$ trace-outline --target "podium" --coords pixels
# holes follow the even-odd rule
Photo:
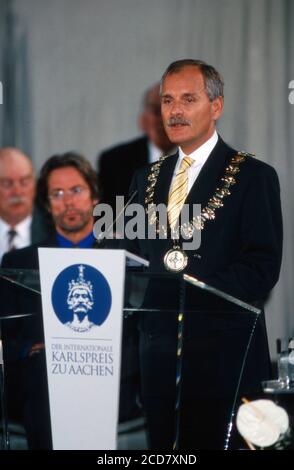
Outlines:
[[[138,396],[128,396],[128,390],[120,396],[120,410],[115,406],[108,412],[112,414],[112,423],[118,423],[119,417],[124,420],[124,410],[128,408],[128,401],[137,402],[146,421],[149,448],[154,449],[167,446],[176,450],[211,448],[233,449],[234,416],[241,395],[252,396],[260,391],[260,381],[268,379],[267,348],[262,309],[243,302],[207,285],[188,275],[149,272],[147,268],[133,262],[133,266],[126,268],[126,276],[120,271],[120,283],[125,289],[125,298],[116,321],[122,320],[127,332],[123,332],[121,376],[117,375],[121,387],[127,388],[128,379],[139,381],[129,388]],[[12,290],[14,300],[21,292],[35,298],[35,311],[27,311],[32,304],[24,300],[16,305],[25,309],[20,313],[35,313],[33,329],[40,320],[40,305],[39,272],[26,270],[0,270],[1,283],[5,290]],[[102,447],[98,434],[90,444],[85,438],[92,419],[105,419],[96,414],[94,396],[82,426],[76,409],[81,403],[80,385],[75,381],[76,389],[72,390],[75,405],[69,425],[66,429],[73,429],[73,438],[67,436],[66,445],[53,443],[53,448],[76,449],[98,449],[105,448],[104,440]],[[101,256],[106,260],[108,267],[115,264],[113,256],[122,256],[126,259],[126,253],[121,250],[56,250],[60,259],[61,251],[66,251],[69,265],[81,266],[85,261],[80,252],[87,251],[87,263],[97,268],[111,284],[112,280],[102,267]],[[89,335],[93,344],[99,338],[101,330],[99,326],[92,325],[89,331],[81,332],[66,328],[73,335]],[[43,276],[47,299],[51,296],[54,280],[46,266]],[[51,387],[49,378],[50,405],[58,398],[58,387]],[[18,319],[27,340],[29,319]],[[60,432],[61,420],[52,422],[53,434]],[[106,403],[110,390],[105,386],[100,399]],[[59,326],[63,329],[68,321],[64,316]],[[21,312],[6,311],[6,316]],[[47,367],[48,367],[48,344],[46,339]],[[78,270],[73,278],[76,283],[79,275]],[[45,321],[45,339],[49,338]],[[120,425],[113,428],[115,433],[120,430]],[[61,406],[56,415],[63,415]],[[116,338],[122,338],[120,328]],[[77,440],[77,431],[82,433]],[[51,421],[55,411],[51,411]],[[93,323],[90,315],[88,320]]]

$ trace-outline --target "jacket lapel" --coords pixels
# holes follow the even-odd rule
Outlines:
[[[221,177],[224,175],[225,169],[231,157],[237,152],[225,144],[219,136],[218,141],[202,168],[185,201],[186,204],[192,203],[196,204],[206,205],[208,201],[213,195],[217,187],[220,183]]]
[[[199,175],[192,187],[185,202],[187,203],[194,202],[192,203],[206,204],[210,197],[213,195],[218,184],[225,171],[225,169],[231,157],[237,153],[236,151],[223,142],[223,140],[219,137],[216,145],[200,171]],[[167,204],[170,186],[174,171],[178,158],[178,151],[177,153],[168,157],[162,164],[155,189],[154,199],[156,204],[162,203]]]
[[[148,164],[148,156],[149,152],[148,143],[148,139],[149,138],[145,137],[138,142],[138,152],[134,156],[133,161],[135,165],[135,168],[139,168]]]
[[[154,200],[156,204],[163,203],[167,206],[169,190],[174,171],[177,162],[178,156],[178,151],[177,153],[166,158],[162,164],[155,189]]]
[[[193,204],[201,204],[201,209],[207,204],[208,200],[212,197],[216,189],[220,185],[221,177],[224,175],[225,169],[231,157],[237,153],[236,151],[223,142],[223,140],[219,137],[217,143],[201,170],[186,199],[185,204],[190,204],[190,210],[192,211]],[[177,153],[168,157],[162,164],[155,189],[154,200],[156,205],[163,203],[167,208],[169,191],[175,167],[178,159],[178,151]],[[190,216],[194,215],[191,211]]]

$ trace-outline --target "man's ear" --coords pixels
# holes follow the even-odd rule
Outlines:
[[[216,97],[212,102],[212,117],[214,121],[217,121],[221,116],[223,111],[224,105],[224,101],[222,97]]]

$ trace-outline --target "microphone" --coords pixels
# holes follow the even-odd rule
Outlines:
[[[138,190],[134,190],[124,206],[121,209],[114,220],[112,222],[108,228],[103,232],[99,231],[101,232],[96,237],[95,231],[95,227],[97,223],[97,221],[94,225],[93,230],[98,246],[104,241],[104,243],[110,233],[113,233],[113,229],[116,225],[117,222],[123,214],[138,192]],[[95,207],[94,210],[93,215],[100,215],[96,212],[95,214]],[[111,239],[115,238],[117,237],[111,237],[113,238]]]

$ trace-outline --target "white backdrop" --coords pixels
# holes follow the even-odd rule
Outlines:
[[[285,229],[285,247],[282,274],[267,310],[267,320],[272,351],[275,337],[294,334],[293,242],[294,220],[292,189],[294,172],[292,161],[294,153],[294,106],[289,103],[289,82],[294,79],[294,0],[49,0],[0,0],[1,14],[9,2],[13,7],[12,30],[8,31],[3,14],[0,19],[1,33],[4,38],[0,59],[6,58],[6,65],[2,61],[1,78],[4,88],[4,103],[0,106],[1,144],[14,144],[22,148],[32,156],[37,170],[50,155],[72,149],[83,152],[95,165],[98,152],[104,148],[137,135],[136,119],[143,90],[158,79],[171,61],[181,58],[191,57],[205,60],[218,68],[225,78],[225,112],[218,127],[223,138],[237,148],[254,153],[261,159],[275,165],[281,181]],[[10,60],[10,80],[4,79],[7,72],[7,56]],[[5,126],[10,112],[10,127]],[[6,35],[2,32],[6,25]]]

